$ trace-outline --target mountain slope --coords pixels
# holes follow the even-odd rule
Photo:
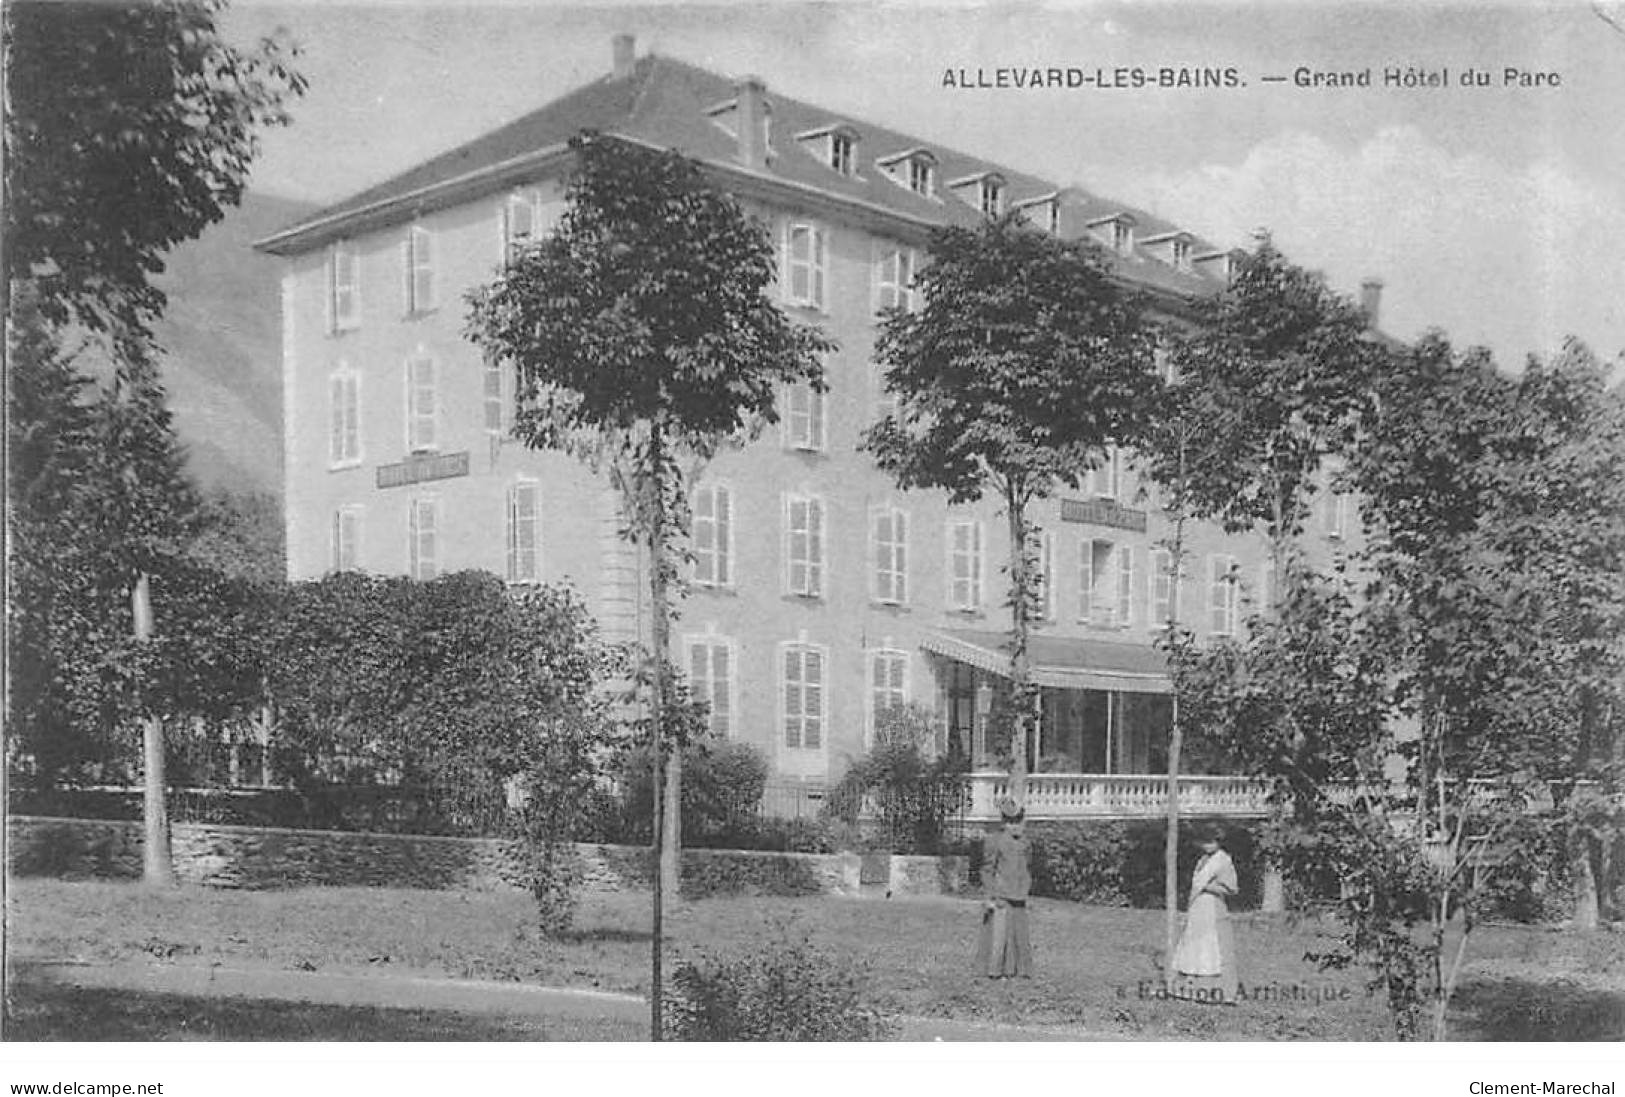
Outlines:
[[[280,260],[254,252],[252,242],[313,211],[310,204],[249,193],[241,205],[197,239],[179,247],[167,257],[167,271],[156,280],[170,297],[167,311],[155,332],[164,351],[163,372],[179,437],[188,449],[188,466],[202,487],[281,493],[283,440],[281,379]]]

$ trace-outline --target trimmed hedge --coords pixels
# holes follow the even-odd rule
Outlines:
[[[1164,820],[1036,822],[1026,825],[1032,844],[1033,894],[1099,905],[1157,908],[1164,902]],[[1236,865],[1241,891],[1231,907],[1255,910],[1261,901],[1263,866],[1260,850],[1261,822],[1181,820],[1178,876],[1181,907],[1186,903],[1192,871],[1201,853],[1193,836],[1204,822],[1217,822],[1224,830],[1226,847]]]

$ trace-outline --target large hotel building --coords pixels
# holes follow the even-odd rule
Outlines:
[[[1236,256],[1140,210],[771,92],[757,78],[729,79],[662,56],[635,56],[631,38],[619,37],[610,73],[547,106],[276,233],[258,246],[286,260],[282,289],[287,565],[294,580],[347,568],[426,579],[459,569],[486,569],[516,582],[569,583],[584,597],[609,639],[634,640],[648,627],[640,554],[618,536],[617,500],[606,482],[566,455],[529,450],[509,437],[513,383],[463,336],[466,290],[495,278],[509,253],[557,223],[572,162],[566,142],[584,128],[692,156],[770,228],[779,249],[781,305],[798,319],[823,326],[840,347],[825,363],[829,392],[784,391],[780,425],[743,450],[719,455],[694,482],[693,581],[674,635],[697,696],[710,701],[714,730],[762,749],[780,787],[816,793],[865,750],[877,708],[905,699],[928,706],[983,770],[994,761],[985,730],[1005,669],[1007,527],[992,505],[949,506],[940,492],[900,491],[856,446],[887,398],[871,357],[878,310],[910,300],[910,279],[931,229],[1019,209],[1035,230],[1091,239],[1111,254],[1118,273],[1172,316],[1226,285]],[[1032,648],[1044,711],[1031,804],[1065,814],[1132,814],[1149,806],[1169,722],[1169,679],[1154,643],[1174,590],[1156,496],[1135,477],[1132,453],[1110,453],[1083,488],[1039,505],[1046,605]],[[1179,593],[1183,620],[1203,639],[1235,633],[1267,575],[1262,540],[1196,526]],[[1318,508],[1315,535],[1333,550],[1351,518],[1345,500],[1329,494]],[[1214,783],[1207,808],[1223,811],[1228,799]]]

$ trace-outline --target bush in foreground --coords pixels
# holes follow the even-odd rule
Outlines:
[[[732,956],[705,955],[676,965],[664,1005],[664,1023],[666,1038],[685,1041],[857,1041],[886,1039],[895,1029],[885,1014],[867,999],[866,972],[852,960],[812,946],[808,940],[781,936],[778,940]]]

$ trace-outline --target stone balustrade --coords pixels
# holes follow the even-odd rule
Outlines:
[[[1041,773],[1027,776],[1027,816],[1031,819],[1127,819],[1160,817],[1166,813],[1167,776],[1156,774],[1083,774]],[[1268,787],[1264,782],[1246,777],[1193,775],[1179,778],[1179,807],[1181,816],[1263,817],[1267,812]],[[1010,793],[1011,777],[1004,772],[979,772],[968,775],[970,802],[966,817],[970,822],[997,819],[997,800]]]

